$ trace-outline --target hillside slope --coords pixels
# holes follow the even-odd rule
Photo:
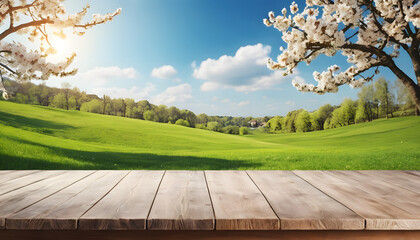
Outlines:
[[[412,117],[384,120],[318,132],[294,134],[259,134],[247,136],[235,136],[179,126],[118,117],[108,116],[0,101],[0,169],[420,169],[420,118]]]

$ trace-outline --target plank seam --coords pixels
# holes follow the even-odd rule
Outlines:
[[[157,196],[159,190],[164,177],[166,173],[166,170],[165,170],[162,176],[156,191],[151,205],[146,218],[146,226],[145,230],[148,230],[148,226],[149,218],[151,211],[154,205],[155,200]]]
[[[279,230],[283,229],[282,228],[281,223],[281,219],[274,209],[271,205],[267,198],[255,182],[252,178],[248,173],[248,170],[245,171],[245,172],[250,179],[252,181],[259,191],[263,196],[270,207],[278,219],[279,221]]]
[[[41,170],[36,170],[34,171],[29,173],[29,174],[16,177],[2,182],[0,182],[0,184],[2,184],[9,181],[21,178],[22,177],[28,176],[33,174],[36,173],[41,172]],[[18,171],[13,171],[9,173],[5,173],[7,174],[11,174],[15,172],[16,172]]]
[[[206,171],[203,171],[206,185],[208,192],[211,204],[213,215],[213,230],[216,230],[216,216],[215,211],[213,206],[213,202],[210,192],[208,185],[206,173]]]
[[[68,185],[50,194],[45,197],[40,199],[29,205],[17,211],[12,213],[9,215],[8,216],[14,215],[15,214],[35,204],[51,196],[76,183],[93,174],[98,171],[96,170],[89,174]],[[7,229],[7,217],[5,217],[5,228],[3,229]]]
[[[372,196],[377,199],[379,199],[388,204],[393,206],[394,207],[399,209],[400,210],[409,214],[411,214],[410,211],[407,210],[397,205],[393,202],[388,200],[384,200],[379,196],[375,195],[377,194],[372,193],[370,189],[364,189],[357,186],[356,188],[361,191],[364,192],[370,196]],[[343,178],[339,176],[335,176],[331,171],[323,171],[324,173],[341,181],[347,182],[343,179]],[[358,184],[360,181],[357,180]],[[407,190],[411,192],[413,191]]]
[[[76,219],[76,229],[79,229],[79,219],[91,209],[106,196],[123,180],[130,172],[131,174],[131,171],[130,171],[120,179],[111,189],[107,192],[97,201],[91,206],[80,216],[78,217],[80,218]]]
[[[40,182],[49,178],[49,177],[44,177],[42,178],[37,180],[33,182],[31,182],[27,184],[13,189],[2,193],[0,193],[0,197],[1,196],[14,191],[33,184]],[[64,171],[60,173],[59,173],[56,175],[50,176],[50,177],[54,177],[59,176],[65,173]],[[20,178],[21,177],[14,179],[12,179],[2,183],[3,185],[3,183],[7,183],[7,182],[15,180]],[[29,175],[25,175],[27,176],[31,175],[30,173]],[[23,177],[25,177],[24,175]]]
[[[306,182],[321,192],[335,201],[351,211],[352,212],[363,219],[363,229],[366,230],[366,222],[367,222],[366,218],[365,218],[356,212],[355,211],[344,204],[336,199],[332,196],[323,191],[305,179],[297,174],[295,171],[290,171],[299,178]]]

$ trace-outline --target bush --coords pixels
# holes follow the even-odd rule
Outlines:
[[[225,126],[227,127],[223,127],[222,130],[224,133],[229,134],[237,134],[235,135],[239,134],[239,127],[237,126]]]
[[[239,135],[245,135],[249,133],[249,129],[246,127],[240,127],[239,130]]]
[[[218,132],[222,132],[222,125],[220,123],[216,122],[208,122],[207,125],[207,130]]]
[[[202,129],[206,129],[206,124],[197,124],[196,123],[195,128]]]
[[[177,125],[185,126],[186,127],[190,127],[190,125],[188,121],[183,119],[179,119],[174,123]]]

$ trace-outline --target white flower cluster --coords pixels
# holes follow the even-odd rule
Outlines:
[[[69,66],[72,62],[75,56],[75,53],[69,58],[62,62],[54,64],[46,61],[46,56],[37,51],[33,51],[29,50],[22,44],[6,43],[0,42],[0,48],[4,53],[2,58],[0,58],[0,64],[4,65],[14,70],[14,74],[9,72],[9,75],[13,74],[17,75],[20,79],[25,80],[35,79],[46,80],[52,75],[57,76],[63,76],[67,74],[72,74],[76,71],[66,72],[65,71]]]
[[[318,82],[317,86],[310,84],[293,81],[292,83],[299,91],[308,92],[314,92],[319,94],[338,91],[338,86],[348,84],[353,87],[361,87],[369,78],[354,79],[368,69],[380,65],[380,58],[365,49],[379,49],[387,52],[390,57],[398,57],[400,44],[411,44],[412,38],[405,33],[406,27],[412,25],[419,28],[420,20],[420,2],[414,4],[414,0],[368,0],[364,1],[354,0],[329,1],[317,0],[306,0],[307,5],[301,13],[297,13],[299,9],[297,4],[293,2],[290,7],[291,15],[287,15],[286,9],[282,9],[282,15],[276,16],[272,11],[268,14],[270,18],[262,20],[266,26],[272,26],[282,32],[282,38],[288,47],[277,57],[277,61],[268,60],[268,67],[272,69],[287,69],[286,73],[291,73],[298,63],[303,62],[308,64],[321,54],[333,57],[339,50],[353,66],[340,73],[336,73],[339,69],[336,65],[332,66],[322,73],[314,72],[314,78]],[[361,48],[354,45],[361,45],[368,48]],[[321,10],[323,14],[319,16]]]
[[[64,61],[54,64],[46,61],[46,57],[50,54],[56,53],[56,51],[52,46],[44,47],[46,44],[49,45],[48,37],[49,33],[46,29],[46,25],[54,28],[54,34],[62,38],[66,37],[62,30],[66,28],[73,28],[75,34],[84,35],[83,31],[96,25],[110,21],[117,15],[121,13],[121,9],[117,9],[115,12],[104,15],[94,14],[91,21],[86,23],[82,23],[83,18],[87,13],[89,6],[88,4],[82,11],[67,16],[64,4],[64,0],[33,0],[29,3],[25,0],[16,1],[10,0],[0,0],[0,25],[6,22],[10,26],[0,34],[0,69],[2,75],[12,75],[22,80],[38,79],[47,80],[51,75],[60,76],[74,75],[78,70],[65,71],[72,62],[75,56],[75,53]],[[28,50],[25,46],[19,43],[7,43],[3,39],[14,32],[21,34],[27,34],[30,41],[40,40],[41,44],[39,51]],[[3,91],[3,95],[8,95],[1,81],[0,83],[0,90]]]

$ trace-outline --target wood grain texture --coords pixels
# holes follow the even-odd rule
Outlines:
[[[94,172],[92,171],[70,171],[60,175],[49,178],[41,182],[38,182],[0,196],[0,229],[5,227],[5,218],[35,203],[68,186]]]
[[[128,171],[98,171],[62,190],[28,207],[21,211],[6,218],[6,229],[25,229],[39,230],[54,229],[58,230],[67,229],[77,229],[77,219],[81,216],[110,191],[122,178],[128,174]]]
[[[360,230],[364,229],[364,219],[353,212],[343,205],[331,198],[303,180],[290,171],[247,171],[250,176],[266,198],[277,215],[280,219],[281,224],[281,229],[294,230]]]
[[[314,186],[349,208],[361,216],[366,219],[366,229],[373,230],[420,230],[420,221],[419,216],[410,213],[386,201],[375,195],[365,191],[360,187],[361,183],[357,184],[345,181],[330,174],[329,171],[294,171],[297,175],[307,181]]]
[[[278,230],[281,223],[262,194],[249,177],[244,171],[205,171],[209,190],[213,205],[216,221],[216,230]]]
[[[79,224],[78,229],[87,230],[146,230],[146,220],[158,188],[160,182],[165,171],[131,171],[117,186],[79,219]]]
[[[155,230],[214,230],[214,220],[213,211],[209,194],[207,189],[205,177],[203,171],[166,171],[161,183],[147,221],[148,229]]]
[[[328,171],[329,174],[351,184],[357,185],[361,189],[366,192],[375,196],[385,202],[385,201],[406,211],[420,218],[420,194],[395,185],[372,176],[366,175],[356,171]]]
[[[0,195],[4,194],[23,187],[55,176],[65,173],[65,171],[41,171],[31,174],[27,175],[4,182],[0,184]]]
[[[382,180],[400,187],[406,189],[413,191],[417,193],[420,193],[420,177],[411,174],[405,171],[393,170],[365,170],[361,171],[356,171],[362,174],[366,175],[372,178],[375,178],[379,180]]]
[[[38,170],[21,170],[19,171],[1,171],[0,176],[0,183],[1,183],[14,179],[24,176],[29,175],[40,171]]]
[[[420,239],[420,231],[379,231],[381,230],[373,231],[356,230],[352,231],[330,231],[326,230],[322,231],[311,230],[303,231],[296,231],[292,230],[284,231],[195,231],[185,231],[179,230],[169,231],[108,231],[104,230],[96,231],[53,230],[47,231],[28,230],[24,231],[12,230],[7,231],[0,231],[0,239],[9,240],[9,239],[18,240],[113,240],[208,240],[416,240]]]

